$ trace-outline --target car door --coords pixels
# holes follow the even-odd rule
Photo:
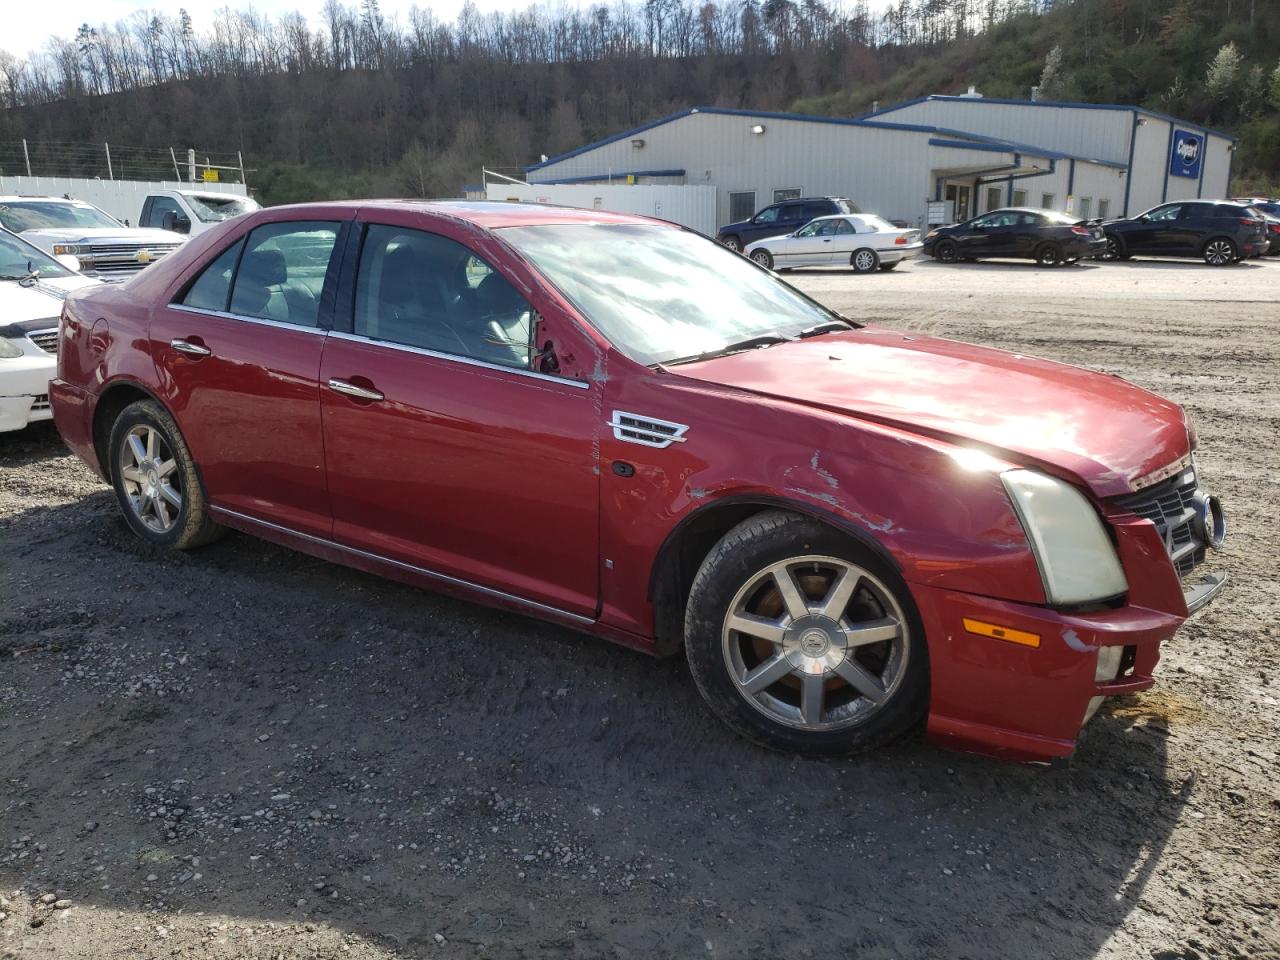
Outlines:
[[[1047,222],[1042,216],[1032,212],[1022,211],[1014,215],[1014,222],[1009,228],[1009,235],[1011,239],[1011,248],[1010,255],[1022,258],[1034,258],[1036,249],[1047,234]]]
[[[994,233],[999,215],[998,213],[985,215],[971,220],[957,228],[954,237],[960,250],[960,256],[978,258],[995,255]]]
[[[776,266],[788,267],[825,264],[831,261],[831,245],[836,232],[837,221],[832,219],[815,221],[803,226],[792,236],[776,241],[777,253],[771,248]]]
[[[1164,253],[1173,242],[1171,230],[1173,222],[1177,220],[1184,204],[1176,203],[1157,207],[1141,215],[1124,231],[1123,236],[1127,252],[1134,253]]]
[[[1216,205],[1209,203],[1184,203],[1176,219],[1165,221],[1161,246],[1164,252],[1184,256],[1199,256],[1202,246],[1212,233],[1221,232],[1216,217]],[[1234,232],[1229,226],[1225,232],[1230,233]]]
[[[498,271],[461,236],[418,229],[421,221],[410,213],[363,225],[358,267],[348,269],[350,302],[339,307],[343,330],[330,335],[321,367],[323,432],[336,542],[459,581],[587,617],[595,616],[598,594],[598,468],[594,452],[602,425],[597,384],[564,378],[551,371],[550,361],[534,361],[533,343],[569,345],[583,334],[544,294],[535,278],[515,260]]]
[[[318,376],[330,311],[322,308],[327,287],[336,281],[332,254],[344,223],[330,220],[289,220],[259,225],[217,253],[202,269],[183,281],[170,301],[153,311],[149,336],[162,399],[172,413],[199,468],[212,505],[317,536],[329,536],[331,520],[324,465]]]
[[[775,204],[762,210],[751,219],[749,227],[744,230],[744,244],[748,244],[765,238],[784,235],[794,231],[794,227],[788,228],[782,218],[784,204]]]
[[[847,263],[853,253],[861,244],[858,234],[869,229],[862,221],[854,217],[843,217],[834,221],[836,225],[835,233],[830,244],[830,263]]]

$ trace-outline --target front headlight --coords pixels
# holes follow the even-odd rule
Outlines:
[[[15,340],[8,338],[0,337],[0,359],[12,359],[23,356],[24,352],[19,343]]]
[[[86,244],[76,244],[54,243],[52,251],[55,256],[62,255],[71,255],[76,256],[87,255],[91,253],[91,247]]]
[[[1048,600],[1053,605],[1083,604],[1114,597],[1127,592],[1127,582],[1115,551],[1098,514],[1086,498],[1072,485],[1033,470],[1018,469],[1005,472],[1001,477],[1034,552]]]

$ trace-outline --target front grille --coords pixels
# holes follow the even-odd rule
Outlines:
[[[1197,477],[1194,467],[1189,467],[1177,475],[1136,494],[1116,499],[1116,505],[1154,523],[1163,541],[1180,578],[1184,578],[1204,561],[1207,547],[1197,523]]]
[[[42,394],[35,397],[31,407],[31,412],[50,410],[50,403],[48,394]]]
[[[113,276],[125,276],[130,275],[159,260],[177,248],[180,244],[166,244],[152,245],[133,243],[116,244],[94,244],[90,246],[93,265],[93,270],[102,275]],[[144,251],[149,255],[139,260],[139,255]]]
[[[36,331],[28,334],[28,338],[44,351],[51,354],[56,354],[58,345],[58,329],[53,329]]]

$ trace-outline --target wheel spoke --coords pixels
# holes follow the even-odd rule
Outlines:
[[[821,722],[825,684],[825,679],[823,673],[806,673],[803,677],[801,695],[801,711],[803,719],[806,724],[814,725]]]
[[[772,657],[753,669],[744,677],[740,681],[740,686],[749,695],[758,694],[791,672],[791,665],[785,656],[779,654]]]
[[[900,634],[900,623],[891,617],[862,622],[853,625],[846,630],[845,634],[851,647],[863,646],[896,639]]]
[[[170,485],[166,483],[161,483],[158,488],[162,499],[166,501],[173,506],[175,510],[181,509],[182,503],[181,495]]]
[[[137,466],[143,465],[147,459],[147,451],[140,437],[136,434],[130,434],[128,438],[128,446]]]
[[[847,568],[840,571],[822,602],[818,610],[822,615],[836,621],[840,620],[861,579],[861,574],[852,569]]]
[[[835,667],[836,673],[867,699],[877,703],[884,698],[885,691],[880,681],[853,660],[844,659]]]
[[[157,497],[151,499],[152,508],[158,521],[162,527],[169,527],[170,521],[168,507],[163,499]]]
[[[176,468],[176,459],[172,458],[158,465],[157,472],[158,477],[162,479],[170,475]]]
[[[146,455],[149,460],[156,460],[158,439],[157,432],[153,429],[147,427],[146,438]]]
[[[121,468],[121,475],[124,480],[139,484],[142,480],[141,471],[135,466],[125,466]]]
[[[786,628],[783,624],[778,621],[763,618],[747,613],[737,613],[730,616],[727,625],[730,629],[749,636],[761,638],[773,644],[780,644],[783,640]]]
[[[809,614],[808,602],[789,568],[781,563],[771,569],[770,573],[782,598],[786,610],[789,616],[793,618],[805,617]]]

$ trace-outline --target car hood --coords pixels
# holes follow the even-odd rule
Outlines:
[[[17,281],[0,281],[0,327],[32,320],[52,318],[55,324],[61,313],[62,301],[68,293],[83,287],[100,285],[100,281],[87,277],[77,275],[63,278],[53,278],[38,280],[33,283],[24,284]]]
[[[78,243],[82,242],[101,243],[179,244],[187,239],[185,235],[159,229],[122,227],[118,228],[92,228],[72,227],[70,228],[39,228],[25,231],[19,235],[28,240],[38,238],[51,242]]]
[[[1186,419],[1181,407],[1117,377],[1033,357],[936,338],[868,327],[859,330],[822,336],[674,367],[672,373],[834,411],[959,443],[970,443],[1001,453],[1016,461],[1032,460],[1076,477],[1100,497],[1123,495],[1143,486],[1135,483],[1189,453]]]

